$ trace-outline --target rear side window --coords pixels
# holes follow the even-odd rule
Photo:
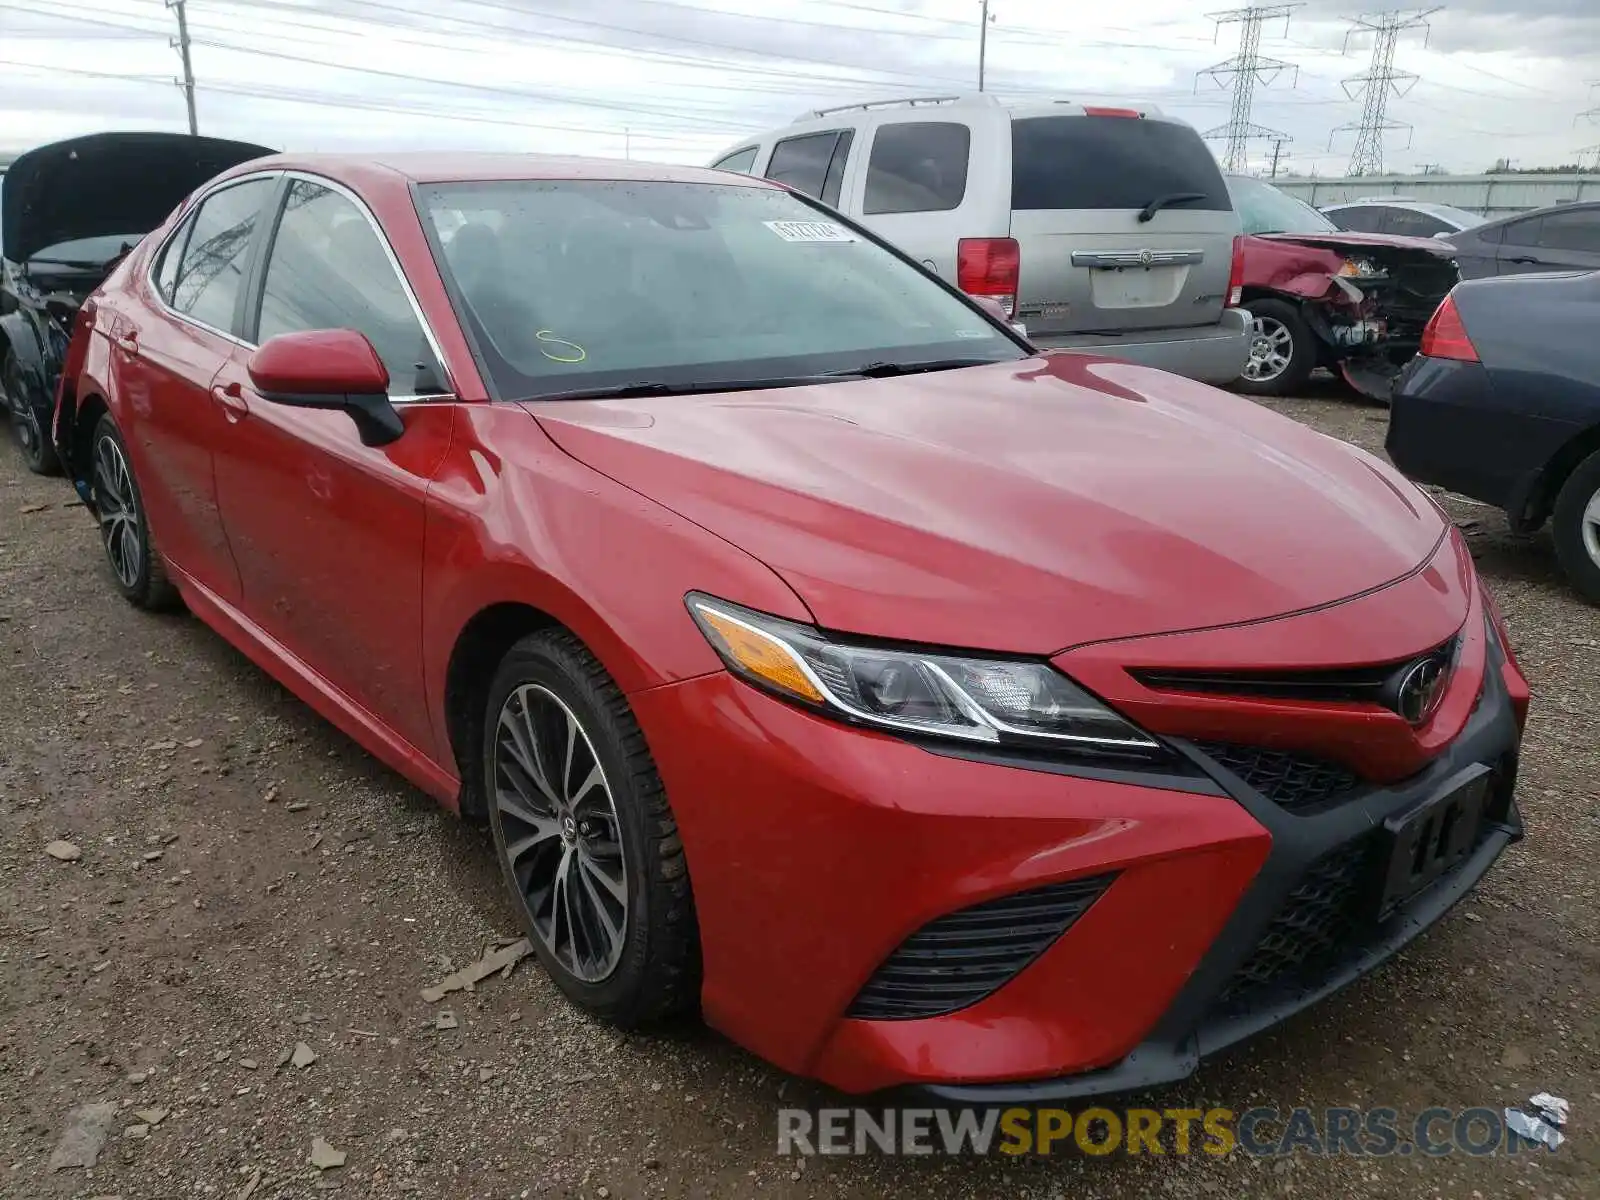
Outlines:
[[[1201,137],[1190,127],[1165,121],[1124,117],[1056,116],[1012,120],[1012,208],[1023,210],[1141,209],[1159,197],[1182,193],[1199,193],[1201,197],[1180,206],[1187,210],[1228,211],[1232,206],[1219,167]]]
[[[172,281],[171,304],[175,309],[216,330],[231,332],[252,240],[276,180],[258,179],[227,187],[204,199],[193,218],[176,276]]]
[[[714,164],[713,169],[723,170],[732,172],[749,173],[753,166],[759,147],[749,147],[732,154]]]
[[[838,204],[845,163],[852,139],[851,130],[813,134],[787,139],[776,144],[766,171],[766,178],[785,184],[831,205]]]
[[[876,130],[868,163],[863,212],[869,214],[950,211],[960,206],[966,190],[971,132],[965,124],[941,122],[919,122],[885,125]]]
[[[1600,254],[1600,210],[1579,210],[1547,213],[1543,218],[1538,243],[1542,248]]]
[[[1389,211],[1388,207],[1373,205],[1363,205],[1340,209],[1326,214],[1341,230],[1350,232],[1373,233],[1383,232],[1386,217]]]

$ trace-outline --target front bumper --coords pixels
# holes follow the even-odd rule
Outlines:
[[[1030,335],[1031,342],[1042,350],[1075,350],[1130,361],[1214,385],[1230,383],[1241,375],[1249,355],[1252,316],[1243,308],[1226,308],[1219,323],[1212,326],[1146,330],[1135,329],[1119,335],[1100,334]]]
[[[1326,811],[1292,814],[1182,738],[1167,738],[1196,768],[1189,775],[1148,776],[977,760],[846,727],[795,709],[719,673],[638,693],[631,698],[673,802],[693,879],[704,966],[703,1007],[709,1023],[777,1066],[857,1094],[910,1086],[949,1104],[1047,1103],[1183,1079],[1206,1056],[1263,1030],[1342,987],[1394,953],[1464,895],[1522,830],[1513,797],[1524,694],[1519,673],[1491,646],[1470,716],[1427,766],[1390,785],[1370,785]],[[848,1015],[870,978],[916,932],[950,914],[1056,882],[1107,875],[1116,879],[1051,946],[986,998],[942,1016],[866,1020]],[[1310,965],[1263,971],[1256,953],[1268,938],[1305,919],[1307,882],[1337,867],[1364,877],[1375,830],[1480,764],[1496,772],[1489,814],[1466,860],[1384,920],[1359,920],[1368,892],[1345,885],[1339,938]]]

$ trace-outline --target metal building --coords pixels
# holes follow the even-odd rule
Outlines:
[[[1415,200],[1449,205],[1492,218],[1540,207],[1580,200],[1600,201],[1600,174],[1516,174],[1475,176],[1433,174],[1425,175],[1311,178],[1281,178],[1271,181],[1279,188],[1317,207],[1341,201],[1372,196],[1402,196]]]

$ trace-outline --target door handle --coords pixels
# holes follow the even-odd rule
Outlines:
[[[1509,263],[1524,265],[1537,264],[1541,261],[1535,257],[1529,256],[1513,256],[1503,260]]]
[[[118,348],[131,356],[137,356],[139,352],[139,344],[136,331],[117,335],[115,342]]]
[[[236,383],[212,386],[211,394],[221,405],[230,421],[235,422],[250,411],[248,403],[243,396],[241,386]]]

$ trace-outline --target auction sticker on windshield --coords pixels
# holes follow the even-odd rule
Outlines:
[[[836,223],[823,221],[779,221],[764,221],[765,225],[786,241],[795,242],[853,242],[859,239],[850,230]]]

